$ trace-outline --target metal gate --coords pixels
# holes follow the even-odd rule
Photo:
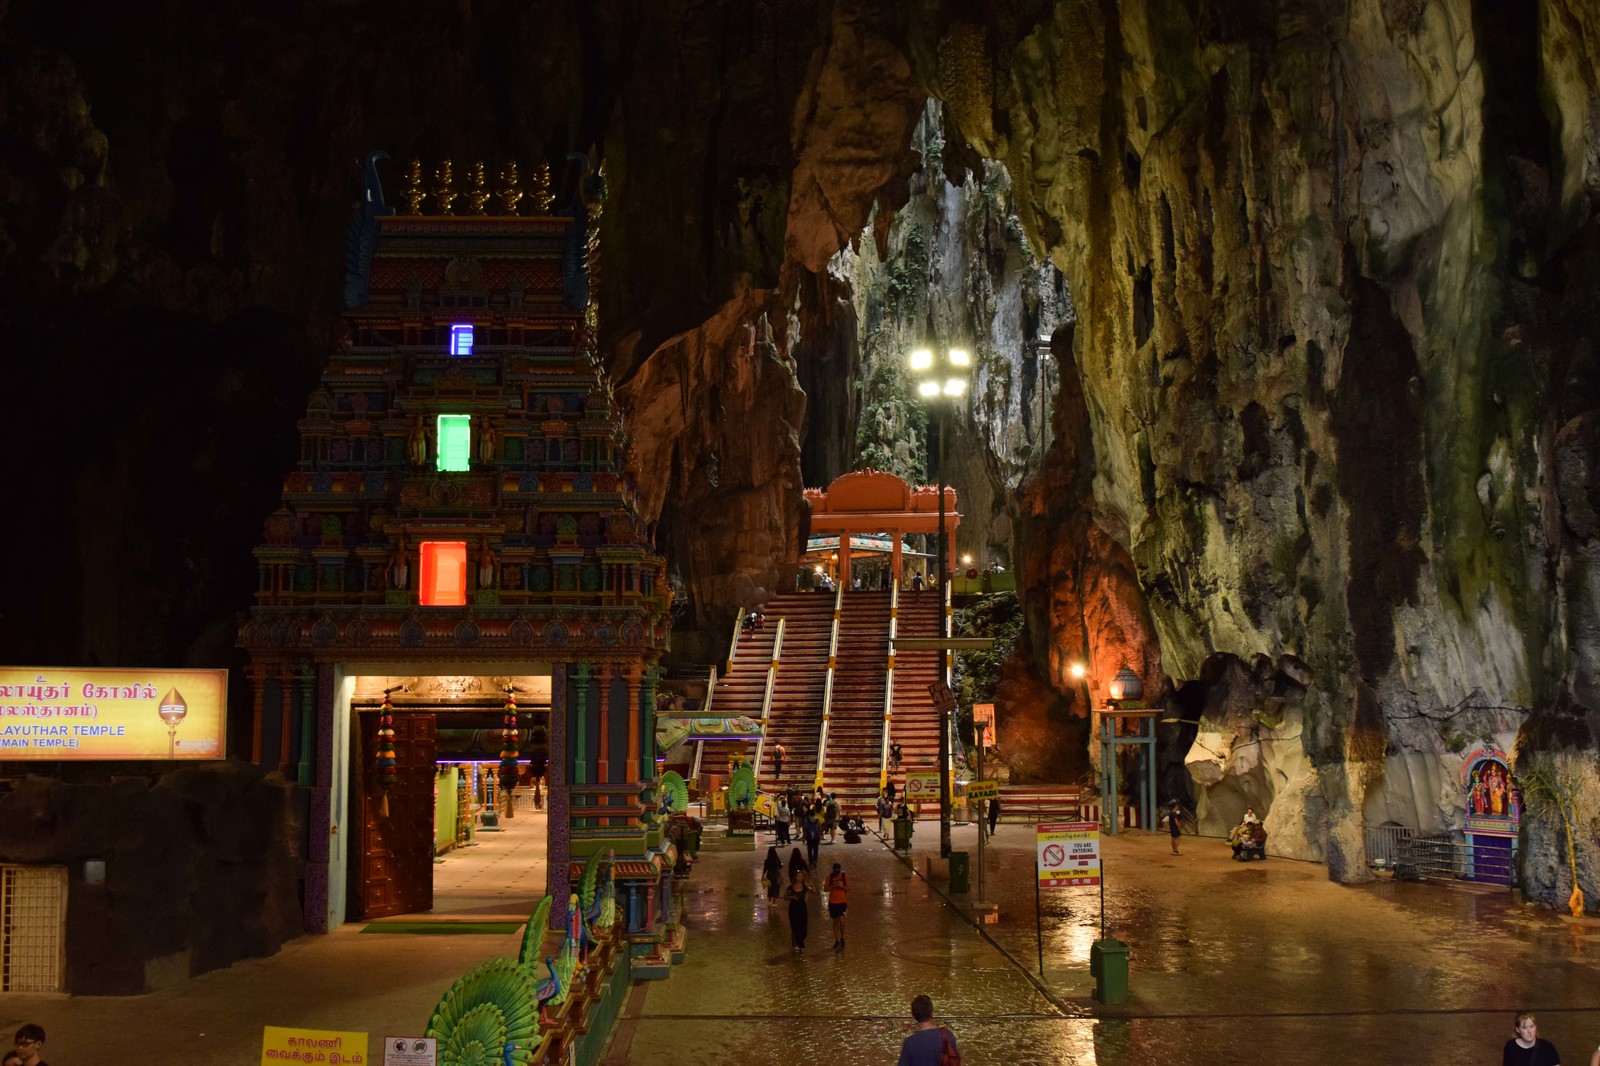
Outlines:
[[[1392,870],[1397,880],[1454,880],[1511,886],[1515,883],[1515,841],[1507,838],[1504,842],[1478,835],[1467,836],[1455,831],[1422,831],[1394,825],[1366,826],[1368,857],[1378,866]]]
[[[0,992],[58,992],[63,990],[68,871],[62,866],[34,866],[0,865]]]

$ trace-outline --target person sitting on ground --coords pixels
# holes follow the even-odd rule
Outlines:
[[[1245,840],[1245,827],[1242,823],[1234,826],[1230,829],[1227,841],[1232,850],[1232,857],[1235,861],[1240,859]]]
[[[857,844],[861,842],[864,831],[864,825],[860,817],[845,817],[842,823],[844,831],[846,844]]]

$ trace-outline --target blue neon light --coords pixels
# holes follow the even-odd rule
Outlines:
[[[450,356],[467,357],[473,354],[474,335],[474,327],[470,324],[453,324],[451,328],[449,351]]]

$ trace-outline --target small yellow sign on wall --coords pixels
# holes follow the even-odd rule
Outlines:
[[[368,1062],[368,1033],[332,1031],[266,1026],[263,1033],[261,1066],[279,1066],[296,1063],[326,1064],[330,1066],[365,1066]]]

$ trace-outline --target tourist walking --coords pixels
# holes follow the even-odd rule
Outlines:
[[[834,937],[833,950],[842,951],[845,945],[845,916],[848,904],[848,881],[840,863],[834,863],[825,885],[827,897],[829,915],[832,921],[832,929]]]
[[[803,952],[808,932],[809,911],[808,906],[809,896],[812,891],[807,873],[803,868],[793,873],[787,893],[788,903],[788,916],[791,933],[792,949],[796,952]]]
[[[783,863],[778,853],[776,846],[771,846],[768,850],[762,871],[762,881],[767,900],[771,902],[778,899],[782,888],[784,873]]]
[[[791,815],[791,810],[785,796],[779,796],[774,818],[776,836],[774,844],[781,845],[790,843],[789,826]]]
[[[947,1028],[933,1022],[933,1003],[928,995],[919,995],[911,1001],[911,1012],[918,1028],[903,1041],[897,1066],[959,1066],[960,1060],[959,1049],[953,1033]]]
[[[791,880],[797,872],[808,870],[808,866],[805,858],[800,848],[796,847],[792,850],[788,865],[788,873]]]
[[[886,785],[885,792],[891,808],[894,806],[897,794],[897,785],[893,780],[889,780]]]
[[[891,771],[896,773],[900,770],[903,757],[901,745],[896,741],[890,744],[889,755]],[[890,793],[891,801],[893,798],[893,784],[891,781],[890,786],[891,791]]]
[[[1515,1016],[1513,1038],[1505,1042],[1503,1054],[1503,1066],[1560,1066],[1560,1056],[1553,1044],[1537,1035],[1537,1025],[1535,1015],[1530,1012],[1521,1012]]]
[[[1179,823],[1181,809],[1177,800],[1172,800],[1167,813],[1172,854],[1176,855],[1180,854],[1178,842],[1181,831]]]
[[[884,832],[884,822],[892,816],[892,802],[885,791],[881,791],[875,803],[878,820],[878,831],[881,836]]]
[[[830,845],[835,842],[837,826],[840,812],[839,805],[835,794],[830,793],[824,805],[824,824]]]
[[[781,743],[777,743],[774,747],[772,755],[774,766],[774,774],[775,780],[781,779],[782,775],[783,765],[786,753]]]
[[[822,816],[820,811],[814,809],[805,819],[803,825],[803,832],[809,868],[815,869],[818,861],[822,831]]]
[[[989,801],[988,812],[988,821],[989,835],[991,840],[995,834],[1000,814],[1000,802],[997,796]]]

